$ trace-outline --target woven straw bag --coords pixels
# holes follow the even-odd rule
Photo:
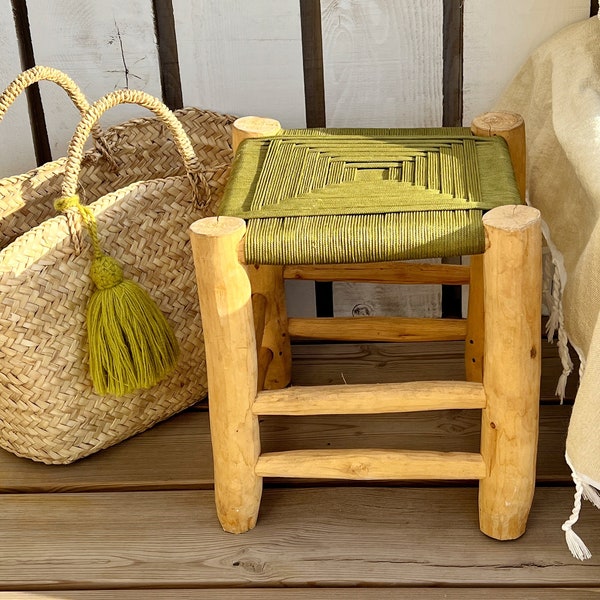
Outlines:
[[[94,148],[84,154],[78,186],[86,202],[90,203],[108,193],[138,181],[184,174],[183,162],[178,158],[176,147],[161,120],[154,118],[133,119],[102,132],[96,124],[92,130]],[[56,214],[53,204],[61,189],[66,158],[60,158],[23,174],[0,179],[0,249],[33,227]],[[199,159],[205,167],[204,171],[211,187],[216,193],[223,186],[226,170],[231,160],[230,127],[235,117],[195,108],[186,108],[174,112],[187,133]],[[20,74],[0,96],[0,120],[15,100],[29,85],[42,80],[52,81],[62,87],[82,114],[88,109],[89,103],[73,80],[61,71],[49,67],[37,66]]]
[[[107,131],[106,138],[112,148],[124,141],[132,147],[119,149],[119,160],[126,168],[151,160],[155,179],[148,180],[149,170],[140,169],[142,180],[102,196],[88,205],[96,219],[102,246],[123,265],[126,276],[144,286],[174,329],[181,352],[175,371],[155,387],[120,397],[96,395],[89,380],[85,318],[86,304],[94,288],[89,276],[90,248],[75,212],[47,218],[0,250],[0,446],[18,455],[47,463],[68,463],[116,443],[147,428],[198,401],[206,395],[206,374],[201,326],[187,228],[194,220],[212,214],[220,196],[230,155],[227,143],[229,117],[190,110],[178,112],[190,131],[195,130],[197,142],[206,142],[205,151],[197,158],[180,124],[162,103],[144,93],[121,90],[104,97],[92,105],[76,131],[66,160],[62,196],[72,196],[80,185],[88,200],[91,194],[83,180],[83,145],[99,115],[118,103],[138,103],[153,111],[158,118],[137,120]],[[165,128],[172,131],[172,142],[166,142]],[[183,154],[175,159],[174,147]],[[42,200],[51,206],[46,193]],[[142,153],[135,149],[137,139]]]

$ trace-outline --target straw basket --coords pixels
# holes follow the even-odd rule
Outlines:
[[[212,214],[220,196],[231,154],[228,142],[230,117],[191,108],[176,112],[180,123],[162,103],[144,93],[122,90],[106,95],[89,108],[70,145],[68,157],[29,174],[7,180],[23,197],[20,221],[32,227],[0,250],[0,446],[15,454],[46,463],[70,463],[146,429],[206,396],[206,375],[202,334],[187,228],[196,219]],[[95,394],[89,378],[85,319],[86,303],[94,288],[88,274],[91,248],[74,214],[54,216],[53,202],[61,193],[64,197],[79,191],[95,216],[102,245],[123,265],[126,276],[144,286],[174,329],[182,353],[174,372],[155,387],[118,398]],[[103,111],[119,103],[138,103],[156,113],[156,118],[134,120],[105,132],[104,137],[120,170],[119,174],[104,168],[106,162],[95,149],[83,161],[83,144]],[[35,215],[26,209],[33,204],[42,209]]]

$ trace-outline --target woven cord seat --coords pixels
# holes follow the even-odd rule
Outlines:
[[[539,399],[541,323],[541,239],[539,211],[520,204],[524,193],[524,125],[519,115],[491,113],[474,128],[476,135],[465,129],[407,130],[282,130],[277,121],[252,117],[237,120],[233,127],[233,147],[237,151],[220,216],[196,221],[190,229],[205,340],[217,515],[226,532],[246,532],[257,524],[263,477],[296,477],[367,480],[420,479],[479,479],[479,519],[481,531],[495,539],[514,539],[524,533],[534,492]],[[260,419],[263,415],[382,414],[459,408],[482,410],[480,452],[444,452],[395,449],[313,449],[260,453]],[[465,381],[438,381],[291,387],[291,338],[346,341],[410,341],[465,340]],[[287,318],[284,279],[469,285],[468,319],[408,319],[400,317]],[[471,266],[404,263],[397,259],[471,254]]]
[[[484,250],[484,238],[481,220],[483,212],[497,206],[521,202],[506,142],[500,137],[476,137],[467,128],[441,128],[437,129],[329,129],[285,130],[275,136],[245,140],[238,149],[220,211],[221,215],[236,216],[249,220],[245,247],[247,262],[259,264],[329,264],[386,261],[479,254]]]

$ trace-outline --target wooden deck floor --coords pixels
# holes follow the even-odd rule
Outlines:
[[[0,452],[0,600],[18,599],[53,600],[80,598],[84,600],[193,598],[294,599],[480,598],[577,599],[600,598],[600,514],[586,506],[577,530],[597,554],[584,564],[569,556],[560,526],[571,510],[573,491],[563,455],[569,407],[545,402],[542,408],[537,491],[527,533],[518,541],[501,543],[484,537],[477,528],[477,487],[473,484],[397,484],[343,485],[339,482],[267,481],[257,528],[239,537],[221,531],[214,512],[207,412],[201,408],[192,409],[123,444],[69,466],[48,467]],[[356,417],[267,418],[263,425],[265,450],[311,447],[354,447],[366,446],[476,450],[479,426],[477,411],[446,411],[431,415]],[[461,376],[460,344],[297,346],[294,378],[299,384]],[[554,348],[545,347],[543,399],[550,399],[558,365]],[[403,377],[398,377],[398,360],[409,366]]]

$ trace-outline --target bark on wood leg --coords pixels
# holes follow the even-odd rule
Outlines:
[[[287,328],[287,316],[282,266],[260,265],[248,265],[248,274],[252,283],[252,291],[257,294],[261,294],[266,299],[265,322],[261,346],[258,350],[263,368],[260,376],[265,378],[261,382],[261,389],[277,389],[282,388],[289,384],[291,377],[291,348]],[[254,117],[250,116],[237,119],[232,126],[232,144],[234,153],[242,141],[249,138],[277,135],[281,130],[281,125],[277,120],[261,117]]]
[[[483,266],[483,255],[473,255],[471,259],[470,267],[471,273],[469,288],[467,323],[467,330],[465,346],[465,369],[467,382],[483,382],[484,326]]]
[[[204,332],[208,380],[210,425],[214,464],[215,497],[218,517],[225,531],[241,533],[253,528],[256,523],[262,490],[262,479],[254,473],[260,451],[260,442],[258,420],[251,410],[256,397],[257,385],[257,356],[251,297],[251,288],[245,267],[239,260],[239,250],[246,228],[243,220],[231,217],[201,219],[192,224],[190,231]]]
[[[480,526],[482,532],[497,539],[515,539],[524,533],[534,492],[538,431],[539,397],[541,366],[541,239],[539,210],[526,206],[503,206],[490,211],[483,219],[488,245],[484,258],[485,302],[484,364],[483,380],[488,405],[482,414],[481,453],[487,465],[488,476],[480,482],[479,502]]]

